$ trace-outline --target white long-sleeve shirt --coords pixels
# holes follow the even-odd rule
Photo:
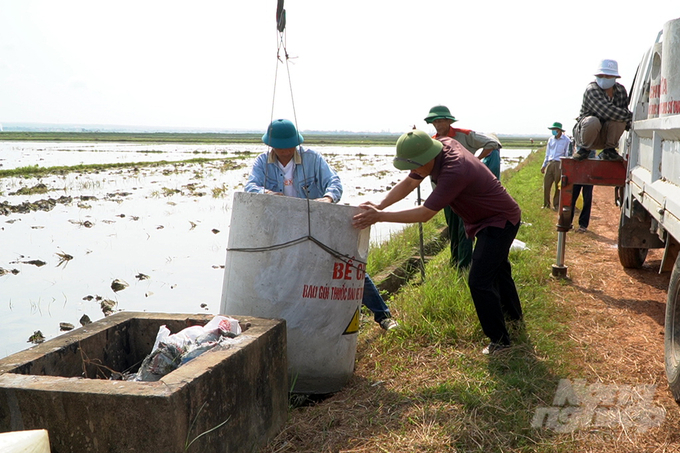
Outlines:
[[[569,146],[571,141],[565,134],[561,134],[560,138],[552,137],[549,138],[546,148],[546,153],[542,168],[546,167],[550,161],[560,161],[560,158],[568,156]]]

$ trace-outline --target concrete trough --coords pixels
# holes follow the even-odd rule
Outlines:
[[[173,334],[191,325],[205,325],[214,315],[202,315],[121,312],[0,360],[0,432],[36,429],[48,429],[52,453],[119,452],[254,452],[280,431],[287,419],[288,392],[285,321],[232,315],[242,326],[241,342],[226,349],[213,349],[188,362],[155,382],[138,382],[108,379],[113,372],[135,371],[151,351],[160,325],[166,325]],[[187,443],[226,421],[221,427],[201,436],[186,450]]]

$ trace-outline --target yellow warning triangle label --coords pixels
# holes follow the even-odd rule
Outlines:
[[[358,332],[359,331],[360,321],[360,307],[358,307],[355,312],[345,330],[342,335],[354,334]]]

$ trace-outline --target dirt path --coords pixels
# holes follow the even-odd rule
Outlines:
[[[607,384],[656,385],[655,403],[666,410],[664,424],[631,438],[625,433],[617,438],[608,440],[606,451],[680,451],[680,407],[673,399],[667,384],[664,368],[664,342],[663,337],[666,294],[670,272],[659,274],[662,250],[651,250],[641,270],[624,269],[618,261],[617,242],[619,210],[614,203],[614,188],[601,186],[594,189],[592,216],[588,233],[568,233],[565,263],[568,267],[568,279],[565,284],[554,284],[554,290],[559,292],[562,302],[576,308],[577,315],[570,322],[571,337],[580,347],[586,375],[582,377],[588,382],[601,382]],[[592,437],[583,443],[587,451],[601,451],[593,448]]]

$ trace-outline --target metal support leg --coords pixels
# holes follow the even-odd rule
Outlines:
[[[567,268],[564,264],[565,251],[566,245],[566,231],[558,231],[557,250],[556,263],[552,267],[552,276],[557,277],[563,278],[567,276]]]
[[[560,202],[558,210],[558,222],[556,226],[558,234],[557,239],[557,247],[556,262],[552,267],[552,276],[560,278],[566,278],[568,269],[565,263],[566,237],[567,232],[571,229],[571,220],[572,214],[571,207],[573,195],[573,186],[569,175],[563,171],[560,182]]]

